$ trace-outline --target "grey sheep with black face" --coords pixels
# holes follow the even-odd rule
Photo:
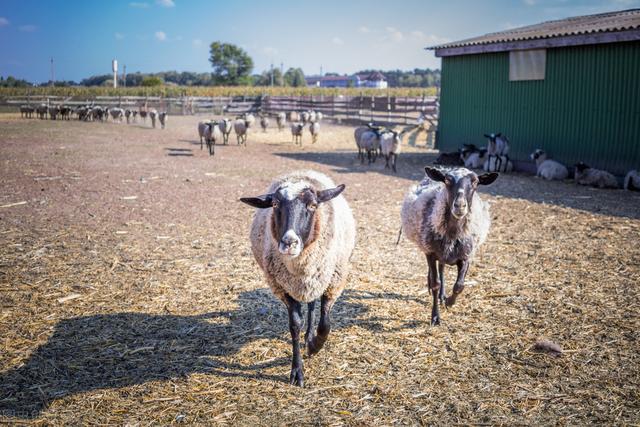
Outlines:
[[[401,211],[402,231],[426,256],[428,267],[427,281],[433,297],[431,325],[440,325],[439,301],[449,306],[454,305],[457,297],[464,289],[464,281],[470,265],[477,250],[487,238],[490,226],[489,208],[476,192],[478,185],[489,185],[497,179],[498,173],[487,173],[479,176],[466,168],[444,169],[425,167],[426,177],[420,184],[412,186],[405,198]],[[458,272],[452,294],[447,298],[444,285],[444,273],[445,265],[456,265]]]

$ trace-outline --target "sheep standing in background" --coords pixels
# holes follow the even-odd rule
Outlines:
[[[289,114],[289,121],[292,122],[296,122],[300,121],[300,119],[299,114],[295,111],[291,111]]]
[[[129,124],[130,124],[130,120],[132,115],[132,111],[130,109],[126,109],[124,114],[125,114],[126,123]]]
[[[206,142],[210,156],[215,155],[215,147],[216,143],[220,143],[223,139],[223,135],[220,130],[218,122],[211,121],[207,123],[204,134],[204,138]]]
[[[43,120],[47,118],[48,109],[46,104],[42,104],[36,108],[36,112],[38,116],[41,120]]]
[[[161,129],[165,129],[166,124],[168,119],[168,113],[165,111],[158,113],[158,117],[161,127]]]
[[[137,122],[137,118],[138,112],[137,110],[132,110],[133,122],[135,123]]]
[[[202,121],[198,123],[197,127],[201,145],[201,151],[203,148],[203,138],[204,140],[206,130],[210,122],[208,122]]]
[[[640,191],[640,173],[636,170],[630,170],[625,177],[623,188],[626,190],[636,191]]]
[[[484,171],[489,172],[500,172],[507,173],[513,171],[513,163],[508,156],[499,155],[489,156],[487,154],[483,167]]]
[[[354,137],[358,150],[358,157],[363,165],[364,161],[364,155],[366,151],[362,143],[362,135],[366,132],[370,131],[369,127],[365,126],[358,126],[354,131]]]
[[[492,133],[483,135],[488,138],[487,155],[487,162],[484,163],[489,167],[493,165],[494,170],[489,169],[489,171],[497,171],[501,169],[506,169],[507,167],[502,165],[503,160],[509,161],[508,153],[510,148],[510,143],[506,136],[504,136],[500,133],[496,134]],[[492,157],[497,157],[494,162],[491,161]]]
[[[301,147],[302,143],[302,137],[303,133],[304,125],[303,123],[291,123],[290,128],[291,128],[292,138],[294,144],[299,144]]]
[[[48,110],[50,120],[57,120],[57,117],[60,111],[59,107],[57,106],[50,106]]]
[[[123,110],[120,108],[113,108],[109,110],[109,114],[110,114],[114,122],[117,120],[118,122],[122,122],[122,118],[124,114],[124,110]]]
[[[146,110],[147,109],[140,109],[139,114],[142,119],[145,124],[148,113]]]
[[[438,299],[449,307],[454,305],[457,297],[464,289],[464,281],[471,262],[477,250],[486,239],[490,226],[489,208],[476,192],[477,186],[490,184],[497,179],[498,174],[494,172],[478,176],[473,172],[464,168],[445,170],[426,167],[427,177],[418,185],[411,187],[403,203],[401,212],[402,230],[410,241],[414,242],[426,256],[428,265],[427,282],[433,298],[431,326],[440,325]],[[444,265],[456,265],[458,271],[452,295],[447,298],[444,283]]]
[[[218,123],[218,125],[223,136],[223,141],[224,145],[227,145],[228,143],[229,136],[231,132],[233,126],[232,125],[232,120],[227,118],[222,118]]]
[[[378,152],[380,145],[381,134],[374,131],[370,129],[360,134],[360,138],[358,144],[358,146],[362,148],[362,155],[366,152],[368,160],[368,164],[374,163],[377,159]],[[364,163],[364,155],[361,158],[361,163]]]
[[[309,121],[310,115],[308,111],[305,111],[300,114],[300,119],[304,126]]]
[[[276,121],[278,129],[281,132],[284,128],[286,124],[286,116],[284,112],[280,112],[277,116]]]
[[[484,164],[487,159],[487,148],[478,148],[473,144],[463,144],[463,148],[464,147],[460,153],[462,161],[464,162],[464,167],[470,169],[474,169],[483,168]]]
[[[321,121],[323,117],[323,113],[319,111],[317,112],[316,113],[316,122],[320,122]]]
[[[156,128],[156,119],[158,114],[157,111],[158,110],[152,109],[148,111],[148,114],[151,120],[153,129],[154,128]]]
[[[252,252],[272,291],[287,307],[292,344],[292,365],[289,380],[292,385],[304,386],[303,362],[300,347],[300,335],[303,324],[302,304],[307,303],[307,324],[304,342],[309,356],[318,352],[326,342],[331,329],[330,314],[333,305],[344,289],[350,268],[350,260],[355,244],[356,227],[351,209],[342,195],[345,185],[336,186],[328,176],[312,171],[298,171],[280,177],[274,180],[265,194],[257,197],[240,198],[242,202],[258,209],[254,215],[250,235]],[[320,299],[320,317],[317,329],[314,331],[315,304]]]
[[[72,111],[71,107],[63,105],[62,107],[61,105],[60,111],[61,119],[64,120],[71,120],[71,115]]]
[[[577,184],[582,185],[592,186],[600,188],[612,188],[616,189],[619,188],[617,179],[609,172],[592,168],[582,162],[575,165],[575,173],[574,177]]]
[[[391,167],[394,173],[397,173],[396,165],[398,156],[401,150],[401,134],[395,131],[387,131],[383,132],[380,138],[380,144],[382,153],[385,157],[386,162],[385,164],[385,168]],[[391,165],[389,164],[391,159]]]
[[[320,131],[320,124],[316,122],[311,122],[309,128],[312,140],[312,143],[316,143],[319,137]]]
[[[541,149],[536,149],[529,157],[536,162],[537,170],[536,176],[549,180],[563,180],[567,178],[569,174],[568,170],[565,166],[558,162],[549,158],[546,152]]]
[[[308,112],[309,116],[308,121],[311,123],[315,123],[316,121],[316,112],[311,110]]]
[[[252,127],[255,121],[255,117],[253,114],[249,113],[243,115],[243,120],[244,118],[246,128],[248,129]]]
[[[265,132],[266,132],[269,125],[269,121],[267,117],[266,116],[262,116],[260,121],[260,125],[264,133]]]
[[[237,119],[233,123],[237,138],[237,144],[246,146],[247,134],[248,129],[247,122],[243,119]]]

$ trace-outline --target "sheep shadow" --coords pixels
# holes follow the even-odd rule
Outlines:
[[[170,156],[193,156],[193,150],[189,148],[165,148],[165,151],[167,151],[167,155]]]
[[[66,319],[59,322],[47,342],[38,347],[24,363],[0,373],[0,416],[26,419],[35,418],[55,400],[71,395],[99,389],[112,389],[154,381],[183,377],[193,373],[204,373],[222,378],[237,377],[287,382],[290,353],[283,353],[281,357],[270,361],[245,364],[230,361],[226,357],[236,354],[246,345],[256,340],[273,339],[290,342],[286,309],[266,288],[242,293],[237,298],[237,309],[207,313],[193,316],[135,313],[100,314]],[[377,298],[392,299],[405,298],[400,295],[347,290],[335,305],[332,316],[334,334],[347,327],[355,326],[378,332],[394,332],[384,327],[385,318],[370,316],[367,302]],[[263,371],[273,367],[282,367],[282,375],[269,375]]]

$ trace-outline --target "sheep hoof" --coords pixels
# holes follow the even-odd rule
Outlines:
[[[440,320],[439,316],[434,316],[436,317],[432,317],[431,322],[431,326],[439,326],[440,324]]]
[[[455,303],[455,298],[452,296],[448,296],[450,297],[446,297],[445,301],[445,305],[447,308],[452,307]]]
[[[291,371],[290,378],[290,384],[295,386],[304,387],[304,376],[303,371],[301,367],[293,367]]]
[[[314,337],[310,339],[307,343],[307,352],[309,356],[311,356],[319,352],[323,347],[326,341],[326,337],[320,336],[314,336]]]

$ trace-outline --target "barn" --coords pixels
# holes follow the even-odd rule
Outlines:
[[[437,145],[442,151],[454,151],[463,143],[486,144],[482,134],[493,132],[505,133],[511,141],[511,155],[518,169],[525,170],[534,168],[527,155],[537,148],[543,148],[554,158],[569,165],[580,161],[622,175],[630,169],[640,167],[640,8],[557,20],[430,47],[442,61],[441,95]]]

